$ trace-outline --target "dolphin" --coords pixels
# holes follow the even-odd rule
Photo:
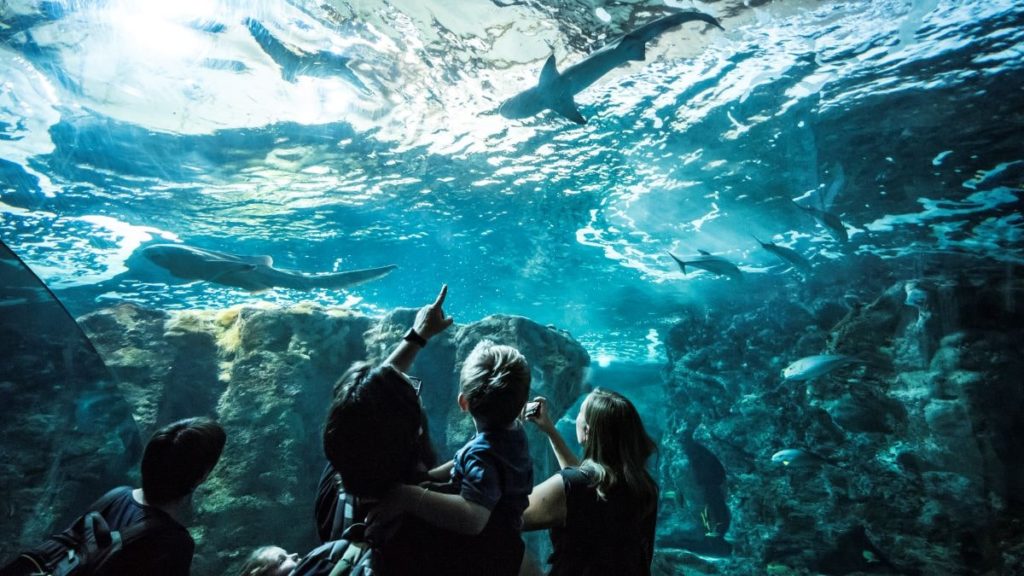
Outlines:
[[[805,207],[794,201],[793,203],[799,208],[814,217],[833,237],[837,241],[841,243],[847,243],[849,239],[845,226],[837,215],[833,213],[811,207]]]
[[[142,255],[148,260],[179,278],[192,281],[201,280],[256,292],[277,287],[299,290],[326,289],[339,289],[383,277],[395,269],[395,265],[336,273],[318,274],[307,274],[275,268],[270,256],[242,256],[208,250],[180,244],[155,244],[142,249]]]
[[[289,82],[295,82],[297,76],[309,76],[316,77],[339,76],[365,93],[372,93],[362,81],[347,65],[352,59],[327,51],[320,51],[306,54],[297,48],[290,47],[270,33],[268,29],[255,19],[247,18],[245,23],[250,33],[263,50],[274,62],[280,66],[283,79]]]
[[[784,381],[808,381],[817,378],[845,365],[862,361],[848,355],[836,354],[826,354],[804,357],[793,362],[782,371]]]
[[[754,239],[767,251],[771,253],[780,259],[796,268],[802,272],[807,273],[811,272],[811,265],[809,261],[797,252],[789,248],[777,245],[771,242],[766,243],[761,241],[754,235]]]
[[[665,32],[689,21],[702,21],[722,29],[717,19],[700,11],[686,10],[665,16],[642,26],[594,52],[581,61],[568,67],[560,74],[557,69],[555,56],[551,55],[545,63],[537,86],[526,90],[503,102],[499,108],[499,114],[510,119],[528,118],[549,109],[578,124],[585,124],[586,120],[580,113],[572,97],[588,87],[613,69],[630,61],[645,61],[645,45]]]
[[[721,257],[712,255],[708,252],[703,250],[698,250],[701,256],[689,261],[684,261],[669,252],[669,254],[676,262],[684,274],[686,274],[686,266],[702,269],[718,275],[727,276],[735,280],[742,280],[743,276],[741,271],[736,265]]]

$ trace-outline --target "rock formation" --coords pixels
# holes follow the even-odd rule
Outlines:
[[[663,573],[756,574],[1008,574],[1024,560],[1024,469],[1019,460],[1024,451],[1024,315],[1018,307],[1024,295],[1024,284],[1010,277],[998,283],[936,273],[911,281],[897,279],[872,256],[817,266],[814,277],[802,282],[775,276],[753,280],[758,285],[720,291],[689,311],[666,335],[670,366],[669,393],[675,414],[666,425],[661,471],[663,495],[659,533],[658,569]],[[808,382],[783,382],[779,372],[793,359],[826,352],[848,354],[863,361]],[[772,461],[773,452],[797,448],[809,455],[804,461],[787,466]]]
[[[356,360],[382,361],[412,322],[416,310],[397,310],[379,320],[312,305],[299,305],[289,308],[237,308],[221,311],[159,312],[126,303],[84,316],[79,320],[117,380],[146,439],[157,426],[186,416],[209,415],[221,421],[229,435],[221,462],[196,495],[197,513],[193,530],[197,545],[193,571],[197,574],[230,574],[254,547],[272,543],[294,551],[308,551],[316,543],[312,518],[315,490],[324,462],[321,445],[322,424],[330,403],[332,386],[345,369]],[[440,456],[447,458],[473,434],[472,420],[456,408],[458,376],[462,361],[477,342],[484,339],[516,346],[525,354],[533,369],[533,393],[549,396],[556,418],[582,394],[589,357],[581,346],[564,333],[520,317],[493,316],[471,324],[454,326],[431,342],[417,360],[411,373],[424,379],[423,400],[433,426],[432,434]],[[543,437],[530,430],[538,477],[551,471],[554,463]],[[92,499],[107,487],[95,488]]]

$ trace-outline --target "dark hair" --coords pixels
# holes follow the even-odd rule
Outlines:
[[[528,398],[531,376],[528,364],[524,356],[515,348],[485,340],[478,343],[466,359],[460,373],[461,392],[466,398],[470,413],[486,427],[497,428],[506,426],[514,421],[520,413]]]
[[[141,462],[142,487],[146,500],[157,505],[163,504],[179,499],[193,492],[218,462],[226,441],[225,431],[217,422],[205,417],[196,417],[177,421],[161,428],[151,438],[146,446]]]
[[[326,421],[323,436],[324,451],[327,458],[342,479],[342,484],[346,491],[357,496],[380,497],[395,483],[411,476],[420,457],[422,410],[415,391],[397,369],[389,365],[373,369],[368,364],[358,363],[350,368],[335,387],[336,393]]]
[[[637,503],[636,510],[640,518],[657,511],[658,487],[646,468],[646,461],[658,447],[646,432],[636,408],[625,396],[608,390],[596,388],[586,398],[582,407],[584,421],[588,427],[587,438],[584,444],[584,462],[579,466],[593,477],[599,496],[605,497],[613,491],[624,490],[632,501]]]

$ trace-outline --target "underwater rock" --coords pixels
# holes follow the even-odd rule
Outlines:
[[[715,568],[727,574],[842,574],[865,573],[902,574],[1004,573],[1020,555],[1013,546],[1024,536],[1024,467],[1018,465],[1024,446],[1024,310],[1019,310],[1024,280],[988,284],[965,277],[900,278],[898,264],[849,255],[841,263],[819,262],[812,277],[799,281],[752,275],[747,280],[749,296],[708,294],[704,302],[685,311],[666,335],[670,424],[663,439],[658,477],[662,490],[657,558],[664,573],[688,573],[679,549],[700,553],[705,519],[714,506],[701,487],[707,471],[700,462],[710,453],[724,470],[721,492],[726,509],[715,514],[730,519],[723,537],[732,550]],[[783,382],[779,374],[791,359],[822,354],[847,354],[865,362],[808,382]],[[822,465],[800,468],[772,466],[771,455],[786,448],[821,455]],[[701,445],[700,455],[689,448],[694,441]],[[838,320],[837,305],[848,311]]]
[[[290,550],[304,551],[316,544],[312,515],[316,484],[324,463],[321,444],[322,424],[330,403],[333,384],[349,365],[360,360],[381,361],[399,341],[415,316],[415,309],[399,309],[376,321],[344,310],[301,304],[286,308],[239,307],[223,310],[162,312],[124,304],[90,314],[79,320],[118,379],[145,437],[156,427],[174,419],[197,415],[214,415],[226,429],[229,438],[219,465],[198,492],[195,528],[197,551],[193,566],[196,574],[232,573],[254,547],[271,542]],[[566,333],[516,316],[492,316],[475,323],[454,326],[431,341],[418,357],[411,373],[424,379],[422,399],[432,425],[431,434],[441,459],[447,459],[474,434],[471,418],[457,410],[458,378],[462,360],[483,338],[519,347],[533,370],[532,394],[548,396],[555,420],[584,393],[584,375],[590,359],[584,349]],[[528,426],[538,480],[557,468],[544,437]],[[99,403],[82,409],[83,415],[101,407]]]

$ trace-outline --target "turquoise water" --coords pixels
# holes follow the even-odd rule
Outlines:
[[[55,290],[75,316],[121,300],[168,308],[209,308],[251,301],[343,303],[369,313],[424,303],[442,282],[450,284],[449,310],[461,322],[496,313],[520,314],[570,331],[599,363],[664,361],[661,333],[677,319],[678,308],[727,282],[705,272],[683,274],[666,253],[694,256],[699,248],[726,257],[748,274],[794,274],[750,238],[773,239],[818,263],[858,252],[893,258],[940,252],[965,252],[998,266],[1024,262],[1022,238],[1024,6],[1011,1],[889,1],[695,4],[722,19],[724,32],[694,22],[667,33],[649,48],[647,61],[619,68],[576,97],[587,124],[579,127],[550,113],[514,122],[495,113],[500,102],[535,83],[544,59],[553,51],[563,69],[623,31],[665,13],[664,6],[493,2],[3,2],[0,15],[0,237]],[[236,254],[272,255],[277,266],[310,273],[397,264],[388,277],[345,291],[249,293],[203,282],[171,285],[135,278],[126,268],[132,252],[150,243],[178,242]],[[842,246],[790,200],[826,208],[841,217],[851,242]],[[276,61],[258,44],[252,20],[302,58],[290,68]]]
[[[52,289],[74,318],[124,301],[143,305],[139,319],[94,315],[91,329],[117,352],[105,361],[133,378],[120,390],[87,338],[6,251],[0,252],[0,388],[4,417],[0,494],[18,496],[0,507],[0,531],[26,545],[118,482],[138,455],[146,425],[213,407],[226,369],[213,352],[178,363],[182,333],[166,328],[157,310],[215,309],[252,303],[341,305],[371,315],[424,304],[448,283],[447,311],[463,324],[494,314],[519,314],[568,332],[590,352],[588,383],[623,391],[636,402],[661,450],[653,463],[661,490],[657,559],[665,566],[699,566],[685,551],[734,556],[721,573],[784,573],[787,565],[845,574],[913,566],[927,573],[993,573],[1020,560],[1021,498],[1020,267],[1024,262],[1024,3],[1008,0],[618,2],[537,0],[256,1],[0,0],[0,239]],[[716,15],[726,30],[688,22],[648,44],[647,59],[616,69],[576,96],[585,126],[549,113],[512,121],[497,113],[501,102],[534,85],[549,54],[565,70],[614,38],[682,6]],[[387,277],[342,290],[248,290],[170,277],[140,255],[144,248],[169,242],[245,256],[270,255],[277,267],[311,274],[398,265]],[[275,425],[252,437],[253,408],[232,396],[220,413],[240,442],[286,464],[316,462],[310,475],[272,469],[259,496],[263,514],[307,513],[281,495],[311,493],[302,482],[320,470],[319,450],[297,459],[286,441],[319,432]],[[252,541],[217,541],[238,523],[238,510],[212,498],[204,513],[196,573],[222,573]],[[868,361],[813,384],[777,381],[790,361],[827,352],[863,354]],[[698,261],[700,249],[735,264],[747,280],[737,281],[689,265],[684,275],[670,255]],[[838,465],[788,471],[772,464],[773,452],[804,449]],[[811,263],[802,273],[759,246],[758,239],[791,249]],[[283,423],[315,412],[268,392]],[[284,386],[325,385],[318,371],[279,379]],[[797,205],[831,212],[841,228],[827,228]],[[572,443],[578,398],[557,423]],[[309,537],[297,531],[285,545],[306,551]],[[172,398],[155,411],[147,385]],[[249,494],[244,483],[219,487],[224,495]],[[41,500],[36,485],[64,487]],[[232,391],[253,384],[240,376]]]

